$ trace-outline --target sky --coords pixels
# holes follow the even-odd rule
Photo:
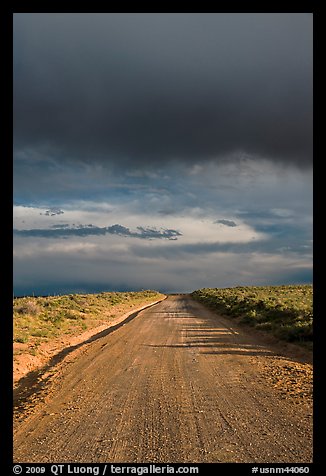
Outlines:
[[[307,283],[312,282],[312,13],[170,13],[93,13],[15,13],[14,22],[14,294],[21,295],[156,289],[165,292],[186,292],[205,287]]]

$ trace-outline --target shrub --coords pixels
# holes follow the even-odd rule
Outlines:
[[[211,308],[231,317],[239,317],[240,322],[264,330],[269,330],[282,339],[289,341],[305,342],[312,341],[313,333],[313,313],[312,304],[313,290],[311,285],[287,285],[282,286],[243,287],[227,288],[216,288],[212,289],[206,288],[195,291],[191,294],[194,298]]]
[[[13,310],[19,314],[23,314],[25,315],[27,314],[32,315],[36,315],[40,312],[40,308],[39,307],[35,302],[31,301],[27,301],[17,306]]]
[[[27,343],[28,341],[28,336],[26,335],[20,335],[14,338],[14,342],[21,343]]]

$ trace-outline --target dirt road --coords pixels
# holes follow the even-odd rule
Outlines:
[[[312,412],[310,403],[304,398],[287,397],[281,389],[271,383],[268,369],[296,366],[293,359],[275,354],[275,349],[251,332],[235,326],[233,322],[214,314],[187,296],[169,296],[165,301],[139,313],[137,317],[112,333],[82,347],[63,362],[57,372],[48,378],[45,389],[33,397],[33,412],[22,420],[18,415],[15,423],[14,453],[16,462],[244,462],[310,462],[312,458]]]

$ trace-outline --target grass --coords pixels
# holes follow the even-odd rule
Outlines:
[[[238,318],[240,322],[258,329],[271,332],[278,338],[286,341],[304,344],[307,348],[312,348],[313,332],[313,290],[311,285],[285,285],[279,286],[220,288],[206,288],[194,291],[192,297],[211,308],[220,312],[225,315]]]
[[[14,330],[14,342],[33,346],[45,342],[63,335],[76,335],[86,330],[112,321],[117,315],[121,315],[134,308],[159,299],[163,295],[155,291],[148,290],[139,292],[104,293],[94,294],[72,294],[60,296],[15,298],[13,304]]]

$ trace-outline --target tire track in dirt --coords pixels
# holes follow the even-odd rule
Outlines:
[[[39,403],[35,395],[33,414],[15,422],[14,453],[17,462],[270,462],[310,462],[312,458],[312,415],[311,402],[290,393],[287,398],[266,376],[266,369],[286,365],[287,369],[299,365],[296,358],[280,353],[262,338],[205,308],[187,296],[173,296],[142,312],[125,326],[90,343],[51,379],[46,390],[45,403]],[[301,362],[308,373],[310,366]]]

